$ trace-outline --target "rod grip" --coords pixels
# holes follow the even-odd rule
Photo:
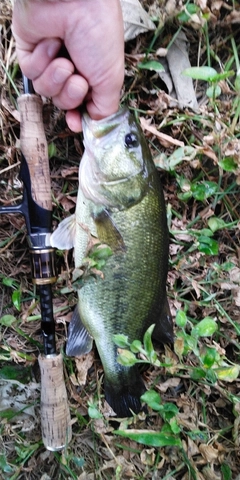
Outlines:
[[[63,361],[62,354],[59,354],[53,357],[47,357],[40,355],[38,359],[41,373],[41,415],[42,437],[45,448],[51,451],[55,451],[60,450],[66,446],[70,441],[72,436],[71,419],[68,404],[67,394],[63,374]]]
[[[41,207],[47,210],[52,210],[51,190],[50,175],[48,157],[48,147],[43,124],[42,109],[42,101],[40,97],[34,94],[23,94],[18,99],[18,104],[20,112],[21,127],[20,136],[21,151],[28,165],[31,181],[31,192],[33,200]]]

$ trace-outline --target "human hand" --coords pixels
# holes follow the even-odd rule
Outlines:
[[[85,100],[87,111],[92,119],[101,119],[116,112],[119,106],[120,94],[124,76],[124,39],[122,14],[119,0],[16,0],[13,12],[13,20],[12,27],[16,42],[16,49],[19,62],[23,74],[33,81],[34,87],[37,93],[52,98],[54,104],[58,107],[67,111],[66,118],[69,128],[76,132],[81,130],[81,120],[78,108]],[[62,44],[67,48],[70,58],[57,57]]]

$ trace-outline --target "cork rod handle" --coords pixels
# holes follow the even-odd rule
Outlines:
[[[50,177],[48,157],[48,148],[43,125],[42,110],[42,101],[40,97],[34,94],[25,94],[19,97],[18,102],[20,112],[21,126],[21,137],[20,135],[21,149],[22,153],[25,158],[28,165],[31,181],[31,194],[33,199],[39,206],[48,210],[52,210],[51,191]]]
[[[39,362],[41,374],[41,381],[42,385],[41,390],[41,416],[42,436],[43,442],[46,448],[53,451],[60,450],[70,442],[72,434],[71,425],[71,420],[68,406],[67,395],[63,375],[63,359],[61,353],[55,357],[50,358],[40,355],[39,358]]]

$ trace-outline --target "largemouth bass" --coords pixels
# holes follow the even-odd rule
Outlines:
[[[146,389],[136,365],[129,367],[120,365],[117,361],[117,347],[113,341],[114,334],[126,334],[130,342],[136,339],[142,339],[146,330],[151,324],[155,324],[153,336],[160,343],[173,343],[173,327],[166,296],[166,281],[168,266],[168,232],[162,187],[148,147],[141,130],[127,109],[123,107],[115,114],[103,120],[97,121],[91,120],[86,114],[83,118],[83,130],[85,150],[79,169],[79,187],[75,215],[63,220],[52,236],[52,245],[61,249],[75,248],[75,268],[80,268],[87,253],[92,237],[96,237],[101,244],[110,246],[111,253],[102,269],[102,275],[87,275],[78,291],[78,306],[70,323],[66,354],[76,356],[90,352],[94,338],[103,365],[105,377],[104,385],[106,400],[119,417],[131,416],[133,412],[138,413],[141,407],[140,397]]]

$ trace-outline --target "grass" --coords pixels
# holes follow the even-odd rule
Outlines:
[[[146,362],[149,366],[143,375],[148,391],[143,400],[148,406],[148,414],[142,413],[129,419],[111,421],[102,390],[102,368],[95,351],[79,361],[64,357],[65,377],[73,423],[73,439],[69,447],[61,453],[47,452],[42,445],[39,416],[39,388],[40,376],[36,360],[41,348],[39,299],[31,283],[24,220],[18,216],[0,216],[0,417],[0,477],[7,480],[92,479],[141,479],[184,480],[191,479],[236,480],[239,473],[239,417],[240,407],[239,384],[240,329],[239,314],[240,301],[239,232],[240,200],[239,46],[236,40],[240,34],[238,24],[231,23],[231,15],[237,5],[231,2],[202,10],[197,2],[186,2],[165,19],[165,10],[156,8],[158,3],[152,2],[151,12],[158,25],[157,34],[147,33],[126,45],[126,74],[123,98],[138,118],[148,119],[155,130],[145,130],[156,165],[159,169],[164,187],[170,235],[170,262],[167,289],[175,325],[175,348],[158,349],[151,343],[151,330],[143,341],[129,345],[126,338],[117,339],[121,349],[121,362]],[[9,0],[3,0],[1,13],[2,53],[0,69],[1,84],[0,191],[1,203],[5,205],[19,201],[22,191],[18,179],[20,155],[18,147],[19,121],[16,105],[17,92],[22,90],[20,73],[17,69],[11,32],[11,5]],[[83,147],[80,138],[67,130],[63,113],[55,110],[48,101],[43,109],[51,158],[50,162],[55,224],[64,216],[64,210],[73,211],[76,199],[78,166]],[[193,76],[201,111],[181,110],[176,106],[170,106],[157,72],[144,66],[144,61],[158,61],[156,51],[161,47],[168,47],[178,29],[184,30],[190,43],[190,65],[198,67]],[[67,257],[58,251],[57,262],[59,274],[54,291],[54,304],[58,349],[63,349],[67,327],[76,298],[69,282],[69,271],[74,267],[71,252]],[[215,69],[217,77],[210,76],[203,73],[202,66]],[[158,132],[165,133],[167,137],[158,136]],[[141,56],[142,66],[137,67]]]

